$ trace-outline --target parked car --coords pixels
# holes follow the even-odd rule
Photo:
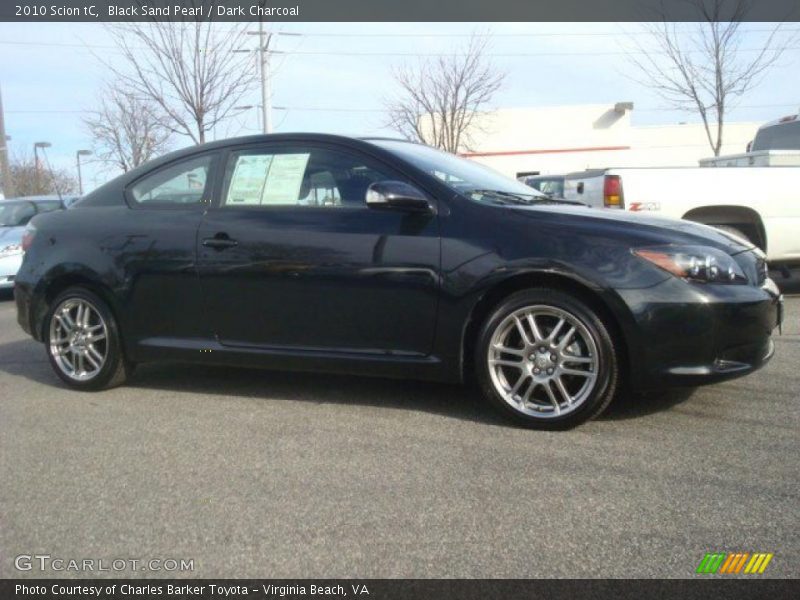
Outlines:
[[[721,170],[695,167],[671,168],[624,168],[600,169],[568,174],[565,183],[565,198],[582,201],[594,207],[603,207],[684,219],[717,227],[740,237],[765,251],[771,266],[786,271],[800,264],[800,203],[797,198],[800,187],[800,167],[743,167]]]
[[[16,275],[22,261],[22,238],[25,227],[34,216],[46,212],[62,209],[63,205],[59,197],[43,196],[34,196],[12,199],[7,199],[0,201],[0,289],[8,289],[13,287]]]
[[[422,145],[404,141],[303,134],[281,134],[220,141],[173,153],[124,174],[84,197],[73,209],[37,216],[27,228],[23,244],[26,251],[15,289],[19,325],[44,345],[52,367],[64,382],[79,390],[100,390],[123,383],[137,363],[168,360],[315,371],[329,371],[457,382],[475,380],[490,404],[524,424],[548,428],[569,427],[601,413],[624,383],[635,389],[706,384],[744,375],[762,366],[774,353],[770,334],[782,318],[781,298],[766,273],[763,253],[742,239],[690,222],[643,217],[556,201],[480,165]]]
[[[562,198],[564,194],[564,175],[539,175],[537,176],[529,176],[520,178],[520,181],[526,185],[535,189],[549,196],[557,198]]]

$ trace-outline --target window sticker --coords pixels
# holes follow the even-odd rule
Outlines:
[[[303,154],[282,154],[274,156],[270,166],[261,198],[261,205],[297,205],[300,191],[310,153]]]
[[[238,157],[227,195],[225,205],[257,205],[261,204],[268,173],[273,159],[273,155],[244,155]]]

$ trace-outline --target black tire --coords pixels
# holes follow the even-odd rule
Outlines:
[[[602,319],[582,300],[566,292],[549,288],[536,288],[517,292],[509,296],[492,311],[479,332],[474,355],[475,374],[483,396],[500,413],[525,426],[543,429],[567,429],[600,415],[612,401],[619,386],[619,373],[618,346]],[[539,412],[539,408],[533,409],[519,398],[514,399],[513,390],[505,390],[513,399],[507,400],[501,394],[494,380],[489,363],[491,339],[501,330],[511,332],[510,320],[530,307],[545,311],[552,310],[560,315],[568,315],[577,322],[581,336],[591,336],[583,348],[594,348],[596,355],[592,364],[585,367],[588,373],[594,373],[593,387],[589,387],[592,380],[587,378],[584,384],[579,383],[581,379],[565,375],[572,385],[580,386],[580,400],[570,404],[558,390],[555,380],[551,378],[547,384],[564,403],[556,413],[555,407],[560,401],[555,402],[551,413]],[[537,349],[556,359],[552,370],[558,375],[560,366],[571,367],[561,362],[572,344],[552,354],[543,348]],[[535,364],[535,349],[530,356],[526,350],[518,360],[525,362],[526,367],[513,367],[534,369]],[[532,382],[522,386],[544,387],[541,383],[535,384],[533,372],[528,370],[527,375]],[[588,358],[594,356],[591,351],[586,350],[581,358]],[[546,322],[539,325],[545,338]],[[551,317],[545,314],[544,318],[560,319],[559,315]],[[553,345],[558,339],[558,335],[565,337],[563,333],[557,333]],[[541,377],[545,377],[544,369],[540,369]],[[567,327],[573,326],[567,320]],[[572,362],[564,358],[565,363]]]
[[[60,379],[74,389],[86,391],[98,391],[122,385],[133,371],[133,364],[128,362],[125,358],[118,326],[113,314],[105,301],[86,287],[76,286],[65,290],[57,296],[51,304],[44,323],[43,339],[51,366]],[[67,374],[59,364],[54,354],[54,348],[51,342],[51,327],[57,310],[66,302],[81,301],[88,303],[99,315],[105,325],[105,337],[104,341],[105,361],[94,376],[84,380],[79,380]]]

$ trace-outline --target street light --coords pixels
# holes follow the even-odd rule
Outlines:
[[[34,142],[34,148],[35,166],[38,171],[39,165],[38,153],[37,151],[39,148],[43,149],[51,147],[52,143],[44,141]]]
[[[34,151],[35,163],[34,168],[36,183],[36,187],[38,188],[40,176],[40,164],[37,149],[44,149],[51,147],[52,143],[44,141],[34,142]]]
[[[88,156],[92,155],[92,152],[88,150],[78,150],[76,153],[77,171],[78,175],[79,191],[79,195],[83,195],[82,183],[81,164],[81,156]]]

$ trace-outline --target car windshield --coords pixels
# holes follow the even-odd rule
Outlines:
[[[548,179],[542,178],[530,178],[524,181],[526,185],[542,192],[548,195],[556,197],[563,197],[564,193],[564,178],[552,178]]]
[[[370,140],[375,144],[386,149],[439,179],[458,192],[476,201],[497,204],[528,204],[550,200],[548,196],[513,179],[475,162],[420,144],[391,140]]]
[[[36,214],[35,206],[30,202],[25,201],[23,202],[0,202],[0,227],[16,227],[26,225],[29,220]]]

